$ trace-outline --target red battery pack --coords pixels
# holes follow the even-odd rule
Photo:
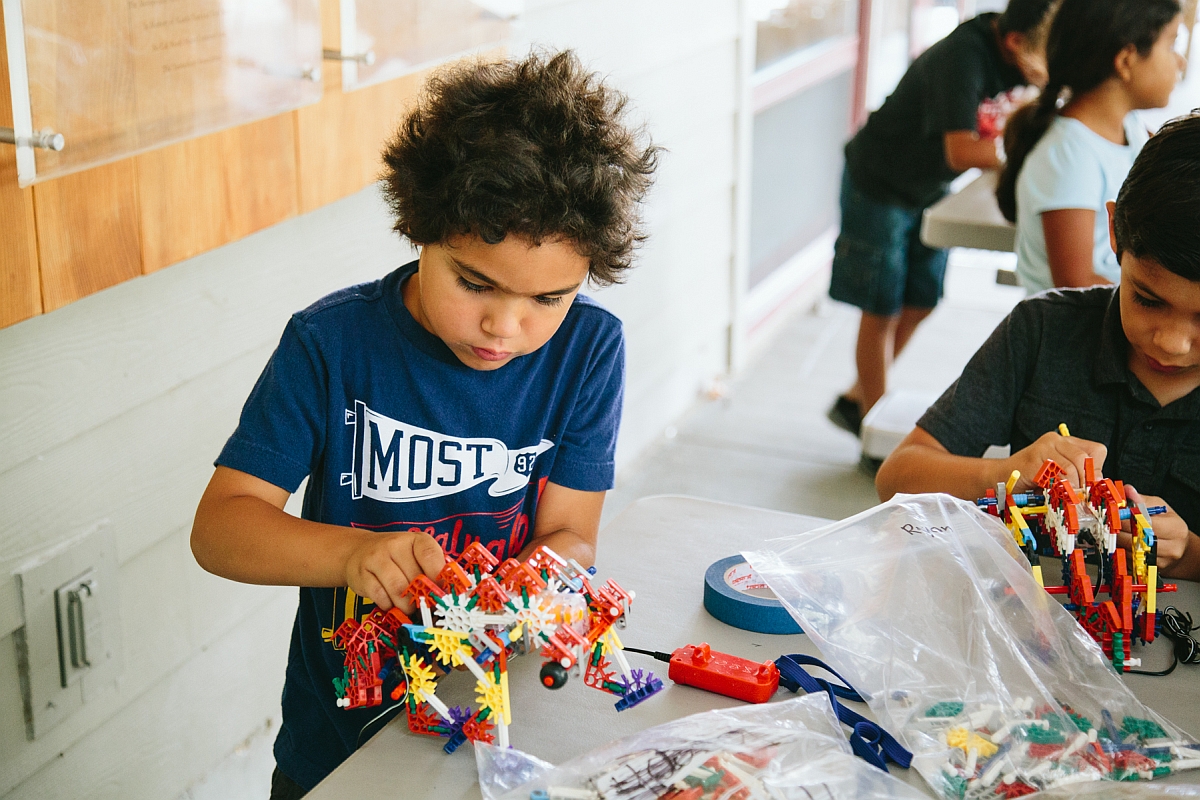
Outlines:
[[[688,645],[674,651],[670,657],[668,677],[673,681],[752,703],[767,702],[777,690],[780,676],[777,668],[772,661],[756,662],[712,650],[706,642],[699,645]]]

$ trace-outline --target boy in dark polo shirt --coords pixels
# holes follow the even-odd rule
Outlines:
[[[1167,504],[1169,511],[1152,522],[1159,541],[1158,562],[1163,575],[1200,581],[1200,471],[1200,113],[1169,122],[1141,151],[1109,213],[1112,244],[1122,267],[1121,285],[1042,293],[1019,304],[970,361],[959,378],[928,411],[880,469],[875,483],[883,500],[898,492],[946,492],[965,499],[977,498],[1016,469],[1022,474],[1017,490],[1024,490],[1046,457],[1055,459],[1078,486],[1085,456],[1092,456],[1098,469],[1139,492],[1148,504]],[[981,459],[989,445],[1011,445],[1012,455],[1005,459]],[[1056,433],[1059,423],[1067,423],[1071,436]]]
[[[965,22],[914,60],[894,91],[846,146],[846,162],[841,191],[841,228],[835,247],[830,297],[862,309],[855,357],[858,377],[854,386],[838,399],[829,415],[832,421],[858,435],[862,418],[885,392],[887,367],[941,298],[947,251],[928,248],[918,239],[923,210],[946,194],[950,181],[968,168],[997,168],[1000,164],[994,132],[978,130],[979,106],[1023,84],[1044,85],[1046,78],[1044,42],[1056,0],[1011,0],[1003,14],[985,13]]]

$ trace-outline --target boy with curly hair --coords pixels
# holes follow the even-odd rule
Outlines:
[[[641,240],[639,204],[651,181],[659,150],[622,122],[626,101],[568,52],[500,63],[460,65],[435,75],[385,151],[385,195],[396,218],[394,229],[420,247],[420,258],[375,281],[333,293],[293,316],[247,402],[198,508],[192,534],[192,551],[204,569],[236,581],[301,586],[283,695],[283,725],[276,741],[272,798],[297,797],[313,787],[356,749],[359,733],[378,711],[338,709],[332,679],[342,675],[343,656],[328,640],[343,619],[397,606],[410,610],[400,595],[418,575],[436,577],[447,559],[479,541],[498,558],[524,558],[540,544],[589,566],[593,560],[604,493],[611,488],[624,378],[623,336],[619,320],[578,292],[587,278],[599,286],[619,282]],[[308,478],[301,520],[284,513],[285,501]]]

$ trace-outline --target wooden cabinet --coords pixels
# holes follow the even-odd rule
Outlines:
[[[428,72],[413,74],[345,94],[337,61],[324,63],[324,94],[318,104],[170,145],[22,189],[18,188],[13,147],[0,144],[0,328],[57,308],[121,282],[163,268],[354,193],[378,179],[382,166],[380,151],[416,95]],[[338,49],[338,2],[322,2],[322,38],[327,48]],[[12,126],[6,52],[0,47],[0,125]]]

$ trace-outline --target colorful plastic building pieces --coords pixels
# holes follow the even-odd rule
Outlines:
[[[333,680],[340,707],[353,708],[381,705],[386,685],[394,685],[390,698],[405,701],[411,732],[448,738],[443,750],[450,753],[467,741],[484,741],[506,747],[512,718],[508,679],[508,659],[537,650],[547,659],[539,672],[543,685],[554,690],[564,685],[572,671],[590,686],[618,696],[617,711],[632,707],[660,691],[664,684],[651,673],[629,668],[615,629],[623,628],[634,597],[613,580],[593,589],[588,570],[542,546],[524,563],[511,559],[501,563],[478,541],[469,546],[457,561],[449,561],[435,581],[420,575],[404,592],[416,608],[416,622],[395,608],[385,613],[377,609],[360,622],[349,618],[333,633],[333,646],[346,651],[343,677]],[[437,696],[438,674],[461,667],[475,676],[477,709],[447,706]]]
[[[1038,708],[1028,696],[1006,706],[984,705],[969,707],[955,701],[936,703],[912,721],[916,731],[945,743],[949,755],[941,768],[943,794],[952,798],[1019,797],[1058,786],[1099,777],[1116,781],[1146,780],[1200,765],[1200,750],[1190,742],[1172,740],[1156,721],[1125,716],[1119,729],[1109,711],[1102,711],[1099,726],[1064,705],[1065,714],[1046,704]]]
[[[1157,594],[1175,591],[1177,587],[1159,580],[1156,563],[1157,544],[1149,518],[1166,508],[1131,504],[1121,481],[1097,479],[1091,457],[1084,462],[1084,485],[1079,492],[1065,476],[1065,470],[1048,458],[1033,479],[1039,491],[1013,493],[1019,471],[976,502],[981,509],[1002,519],[1030,561],[1036,581],[1045,587],[1039,556],[1052,555],[1061,559],[1063,586],[1045,586],[1050,594],[1066,594],[1079,623],[1095,638],[1118,672],[1140,665],[1140,659],[1130,659],[1130,647],[1135,641],[1152,642],[1158,631]],[[1132,567],[1127,564],[1126,552],[1117,547],[1117,535],[1126,521],[1132,536]],[[1086,568],[1089,561],[1097,566],[1094,584]]]

